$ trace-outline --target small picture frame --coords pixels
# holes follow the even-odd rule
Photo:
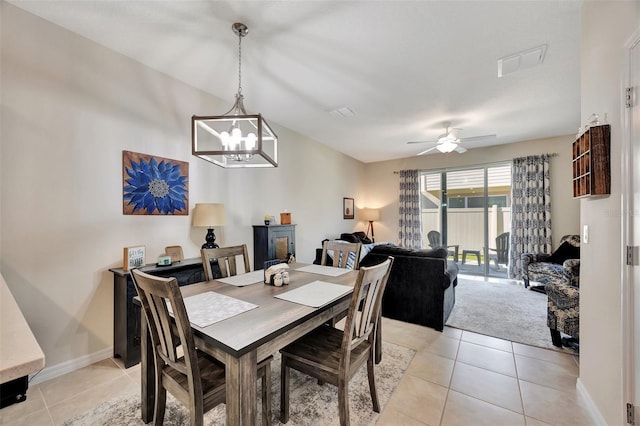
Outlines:
[[[353,219],[355,218],[354,205],[354,199],[345,197],[344,199],[343,197],[343,219]]]
[[[171,262],[173,263],[178,262],[183,260],[184,258],[182,247],[178,245],[179,246],[169,246],[165,247],[165,253],[166,255],[171,257]]]
[[[123,267],[124,271],[128,271],[132,269],[132,268],[141,267],[146,264],[145,259],[145,250],[146,246],[142,245],[142,246],[124,247],[123,263]]]

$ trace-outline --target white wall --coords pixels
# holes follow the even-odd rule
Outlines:
[[[622,375],[622,360],[621,289],[623,260],[621,242],[621,162],[623,97],[622,92],[626,50],[623,45],[640,24],[640,2],[594,2],[588,1],[583,3],[581,60],[582,76],[581,101],[581,118],[584,123],[593,112],[602,117],[607,112],[611,130],[612,183],[610,196],[581,200],[581,225],[589,225],[590,233],[589,244],[581,244],[580,338],[581,342],[580,368],[581,374],[580,380],[608,424],[625,424]]]
[[[369,206],[382,208],[380,225],[376,221],[376,241],[398,241],[398,197],[399,175],[393,172],[405,169],[436,170],[446,168],[454,168],[501,162],[509,162],[514,158],[529,155],[548,153],[557,153],[551,160],[552,192],[552,229],[554,245],[558,243],[563,234],[577,234],[579,230],[579,201],[572,198],[571,170],[571,145],[576,135],[565,136],[483,148],[472,149],[463,154],[456,153],[428,155],[368,164],[366,168],[366,185],[367,189],[366,202]]]
[[[261,224],[265,213],[277,216],[286,208],[292,213],[293,223],[297,223],[297,255],[301,261],[311,261],[323,237],[353,230],[357,222],[342,220],[342,197],[363,198],[364,164],[272,123],[280,139],[280,168],[257,170],[226,170],[191,156],[190,115],[227,111],[231,101],[222,101],[175,80],[1,1],[1,93],[0,198],[0,269],[44,352],[48,367],[109,349],[113,341],[113,278],[108,268],[121,266],[123,246],[146,244],[148,262],[153,262],[167,245],[182,245],[187,257],[197,256],[206,231],[191,228],[191,216],[126,216],[122,214],[122,150],[128,150],[189,162],[189,208],[197,202],[223,202],[226,206],[230,224],[215,231],[221,245],[247,242],[252,253],[252,224]]]

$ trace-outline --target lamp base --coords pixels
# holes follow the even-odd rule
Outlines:
[[[216,239],[213,228],[209,228],[206,237],[205,236],[206,243],[202,245],[201,249],[208,249],[219,248],[219,245],[215,243],[215,239]]]
[[[374,231],[373,225],[373,221],[369,221],[369,224],[367,230],[366,235],[368,238],[369,228],[371,231],[372,236],[370,241],[375,242]]]

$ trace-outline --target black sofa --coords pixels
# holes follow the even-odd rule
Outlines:
[[[429,327],[442,331],[455,303],[455,287],[457,283],[458,265],[452,261],[447,261],[447,250],[443,248],[428,250],[412,250],[389,245],[380,245],[373,248],[360,262],[360,266],[370,266],[381,263],[389,256],[393,256],[395,260],[392,267],[382,303],[382,316]]]

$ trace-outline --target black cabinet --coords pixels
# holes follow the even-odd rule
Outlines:
[[[254,257],[253,270],[263,269],[264,262],[268,260],[281,259],[288,260],[288,254],[295,254],[295,225],[290,224],[288,225],[253,225],[254,245]]]
[[[120,268],[113,268],[109,270],[114,273],[114,357],[121,357],[126,368],[137,364],[140,360],[140,323],[141,315],[140,306],[133,303],[133,299],[137,294],[130,273]],[[145,272],[153,275],[165,277],[175,277],[181,286],[205,281],[201,257],[182,260],[171,265],[162,267],[151,264],[140,269]]]

